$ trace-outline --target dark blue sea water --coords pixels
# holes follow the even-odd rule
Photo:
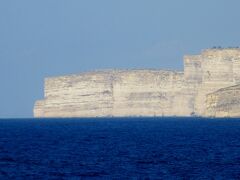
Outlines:
[[[0,179],[101,179],[216,179],[240,179],[240,119],[213,119],[185,118],[122,118],[106,119],[101,119],[5,119],[0,120]]]

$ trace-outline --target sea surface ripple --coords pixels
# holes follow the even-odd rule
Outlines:
[[[91,118],[87,119],[0,119],[0,179],[240,179],[240,119],[213,119],[191,118]]]

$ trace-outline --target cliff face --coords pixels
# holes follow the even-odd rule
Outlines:
[[[240,85],[236,85],[236,86],[229,87],[221,89],[215,92],[211,93],[207,95],[207,102],[206,100],[207,106],[207,110],[206,114],[207,116],[218,117],[240,117]]]
[[[34,113],[34,117],[85,117],[118,116],[183,116],[198,115],[202,116],[209,115],[209,96],[206,95],[220,89],[240,83],[240,49],[210,49],[202,52],[202,55],[188,56],[184,56],[184,72],[167,71],[157,70],[122,70],[100,71],[84,73],[77,75],[64,76],[45,79],[45,99],[35,102]]]
[[[82,116],[86,117],[99,116],[152,116],[173,115],[178,113],[183,115],[191,111],[187,101],[187,94],[181,93],[180,92],[184,85],[183,77],[183,73],[167,71],[145,70],[134,70],[130,71],[106,71],[87,73],[81,75],[65,76],[57,78],[45,79],[45,100],[36,102],[34,113],[36,117],[77,117]],[[179,102],[180,104],[185,103],[184,108],[180,109],[178,107],[174,108],[173,104]]]

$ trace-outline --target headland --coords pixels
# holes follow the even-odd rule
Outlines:
[[[191,116],[214,117],[240,117],[240,48],[213,48],[204,50],[198,55],[188,55],[184,56],[184,71],[153,70],[149,69],[135,70],[110,70],[96,71],[64,76],[46,78],[44,88],[44,99],[36,101],[34,108],[34,117],[127,117],[144,116],[148,117],[159,116]]]

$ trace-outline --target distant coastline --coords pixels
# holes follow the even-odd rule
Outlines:
[[[36,101],[34,108],[34,117],[132,117],[240,117],[240,48],[233,48],[214,48],[203,50],[201,54],[197,55],[188,55],[184,56],[184,70],[180,71],[152,70],[148,69],[136,70],[108,70],[88,72],[74,75],[46,78],[44,88],[44,99]]]

